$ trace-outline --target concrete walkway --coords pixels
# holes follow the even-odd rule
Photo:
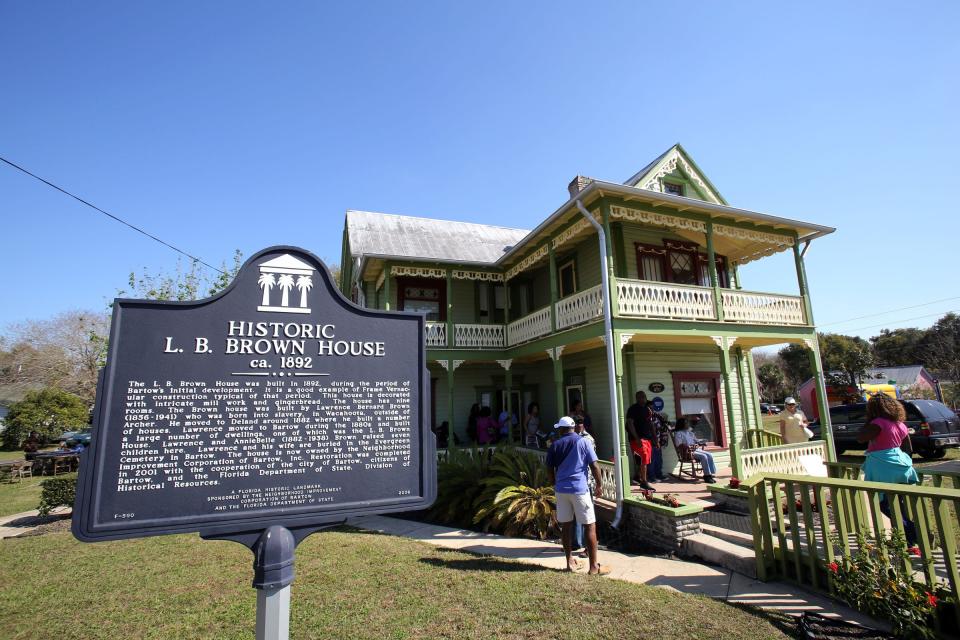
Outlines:
[[[69,507],[57,507],[52,510],[50,515],[41,517],[36,510],[0,517],[0,539],[14,537],[32,530],[41,525],[56,521],[73,510]]]
[[[886,625],[836,603],[830,599],[782,582],[760,582],[729,570],[704,564],[651,556],[634,555],[600,549],[599,562],[611,568],[610,578],[665,588],[691,594],[699,594],[733,603],[740,603],[793,615],[811,612],[879,629],[889,629]],[[562,547],[555,543],[485,534],[385,516],[371,516],[349,520],[348,524],[362,529],[400,536],[450,549],[504,558],[557,570],[566,567]]]

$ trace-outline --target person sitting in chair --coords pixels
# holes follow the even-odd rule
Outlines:
[[[674,440],[678,448],[685,447],[690,451],[692,455],[701,465],[704,471],[704,481],[708,483],[715,483],[716,466],[712,454],[701,449],[695,434],[691,431],[690,426],[686,418],[678,418],[676,422],[674,433]]]

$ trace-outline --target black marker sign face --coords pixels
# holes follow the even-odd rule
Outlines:
[[[187,303],[122,300],[115,301],[108,363],[101,378],[91,444],[81,467],[73,524],[74,536],[89,541],[197,531],[220,534],[261,529],[271,525],[307,527],[356,515],[422,509],[433,503],[436,491],[435,441],[427,423],[429,400],[422,315],[360,309],[341,297],[322,262],[308,252],[290,247],[273,247],[250,258],[227,290],[208,300]]]

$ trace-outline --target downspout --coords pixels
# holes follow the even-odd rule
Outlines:
[[[607,364],[611,413],[612,433],[613,437],[616,493],[616,512],[611,526],[617,528],[621,519],[624,494],[624,489],[622,485],[620,427],[618,423],[619,407],[619,399],[616,385],[614,343],[612,327],[612,316],[608,272],[608,257],[606,247],[605,234],[603,229],[577,198],[576,205],[581,214],[591,223],[598,233],[600,248],[600,253],[602,288],[602,298],[604,322],[604,331],[607,355]]]

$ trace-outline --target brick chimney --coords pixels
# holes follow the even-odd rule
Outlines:
[[[575,197],[578,194],[589,184],[595,180],[578,174],[568,185],[568,191],[571,198]]]

